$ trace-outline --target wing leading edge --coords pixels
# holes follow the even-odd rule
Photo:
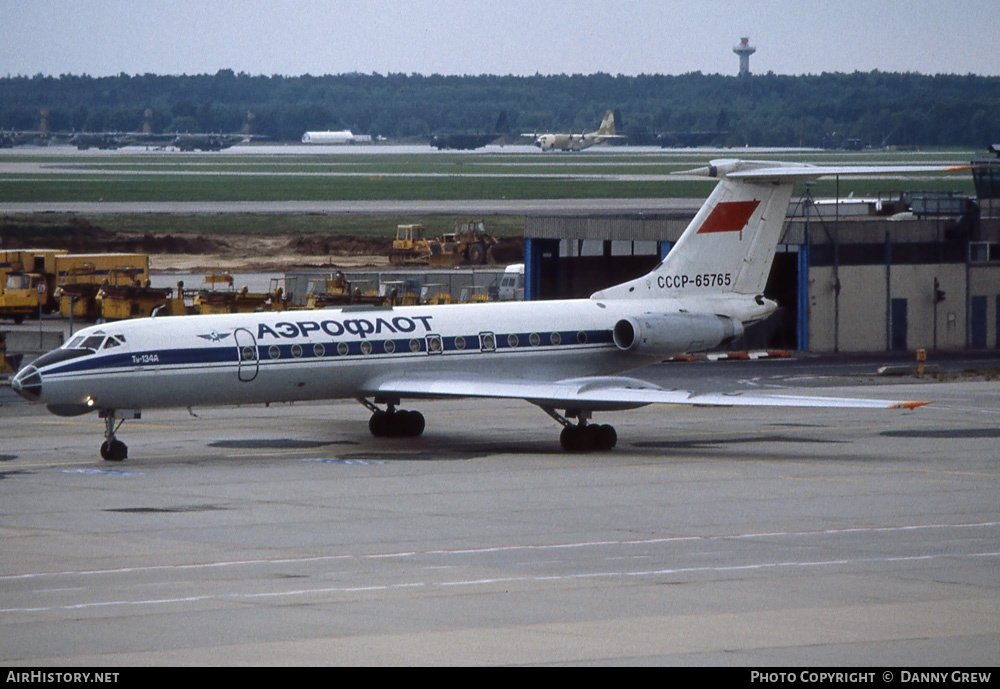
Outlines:
[[[509,399],[522,399],[543,407],[572,408],[599,411],[630,409],[652,404],[728,407],[738,406],[885,409],[913,409],[930,403],[923,401],[894,401],[854,398],[736,393],[697,393],[685,390],[665,389],[648,382],[628,377],[588,377],[547,382],[513,381],[506,379],[481,379],[473,381],[436,376],[432,378],[407,377],[383,379],[366,387],[363,393],[373,396],[393,396],[401,398],[433,398],[466,397]]]

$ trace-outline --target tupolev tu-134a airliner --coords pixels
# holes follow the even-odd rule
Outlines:
[[[632,409],[651,404],[800,407],[914,408],[926,402],[754,394],[698,394],[665,388],[620,374],[675,355],[712,349],[740,337],[746,326],[770,315],[778,305],[763,294],[795,182],[830,176],[961,170],[968,167],[896,166],[815,166],[787,163],[723,160],[682,174],[721,180],[665,259],[647,275],[597,292],[588,299],[401,307],[353,307],[289,312],[163,317],[102,324],[82,330],[61,347],[39,357],[15,376],[11,387],[29,401],[45,404],[52,413],[67,416],[96,412],[105,420],[104,460],[125,460],[128,447],[115,436],[124,420],[139,418],[141,409],[355,398],[372,412],[368,428],[375,437],[415,437],[425,430],[421,413],[399,409],[402,400],[465,397],[522,399],[537,405],[563,426],[560,444],[569,451],[611,450],[618,437],[612,425],[590,423],[594,412]]]

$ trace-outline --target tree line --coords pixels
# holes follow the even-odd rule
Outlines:
[[[616,76],[612,75],[454,76],[407,74],[349,74],[318,76],[260,76],[222,70],[213,75],[15,76],[0,78],[0,130],[37,130],[43,110],[50,130],[67,132],[138,131],[146,124],[154,133],[239,132],[249,124],[253,132],[276,141],[298,141],[306,130],[343,129],[390,139],[425,141],[432,135],[446,132],[491,133],[502,111],[512,133],[555,131],[578,132],[595,130],[606,108],[620,110],[624,133],[631,145],[656,144],[658,134],[714,132],[720,143],[733,146],[916,146],[957,145],[983,148],[1000,140],[1000,78],[969,75],[924,75],[912,73],[863,72],[792,76],[769,73],[744,78],[705,74]]]

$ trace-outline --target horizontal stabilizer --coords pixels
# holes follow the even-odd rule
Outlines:
[[[969,165],[816,165],[798,163],[785,163],[770,161],[750,161],[723,159],[712,161],[709,166],[671,173],[681,176],[724,178],[749,182],[794,182],[807,181],[828,177],[889,176],[895,174],[912,174],[961,171],[971,169]]]

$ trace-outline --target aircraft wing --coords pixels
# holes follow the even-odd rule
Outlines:
[[[507,379],[470,379],[444,376],[426,377],[384,378],[365,387],[362,392],[368,396],[389,395],[405,398],[479,397],[485,398],[522,399],[543,407],[586,409],[595,411],[628,409],[653,404],[707,406],[808,407],[821,408],[912,409],[929,403],[922,401],[892,401],[869,399],[738,393],[696,393],[691,391],[662,388],[649,382],[627,377],[589,377],[546,382],[519,381]]]

